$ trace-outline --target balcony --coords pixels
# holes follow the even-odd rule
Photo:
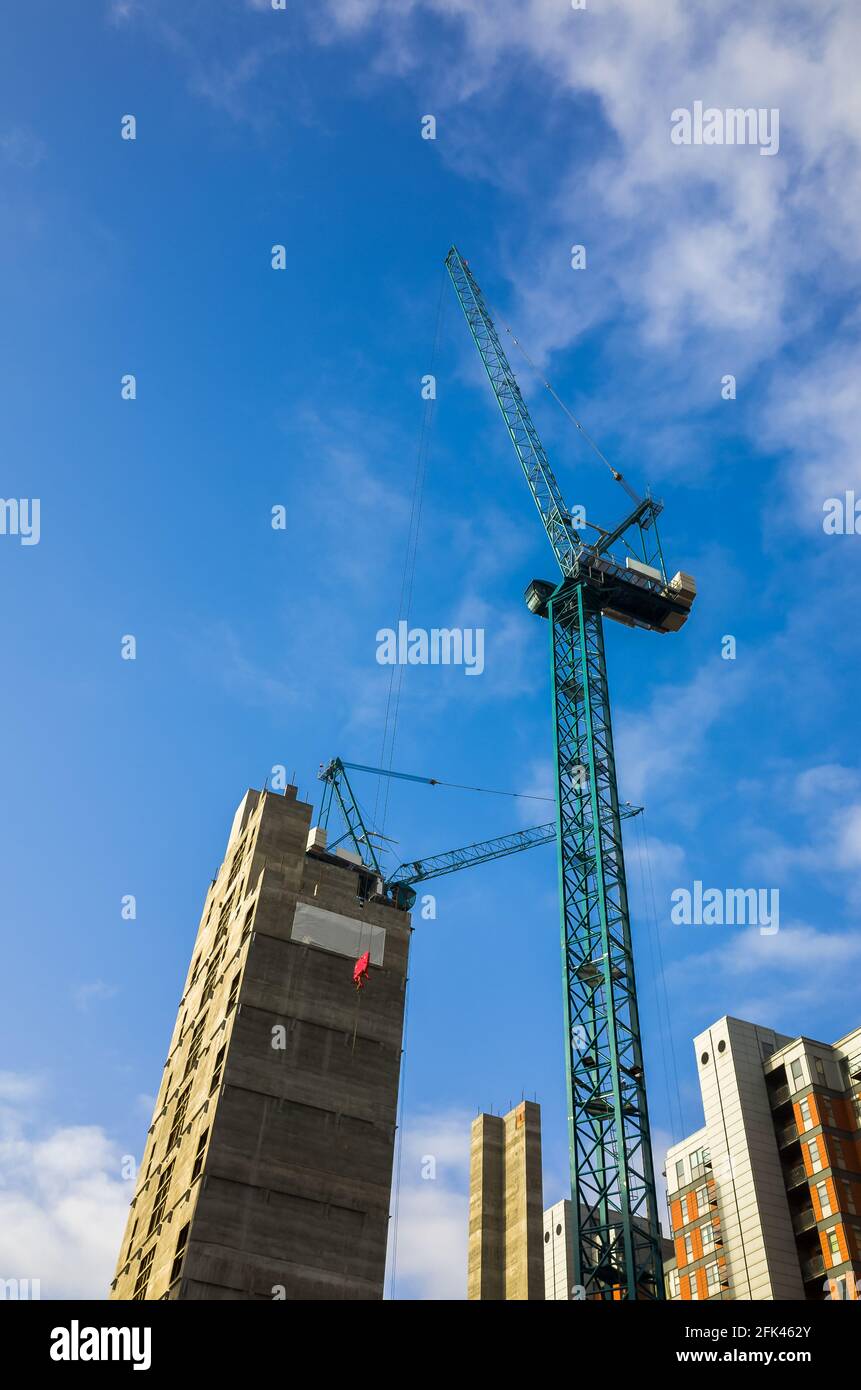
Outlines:
[[[824,1260],[820,1254],[808,1261],[802,1263],[801,1268],[802,1277],[805,1282],[809,1282],[823,1277],[825,1272]]]
[[[782,1149],[798,1141],[799,1137],[799,1133],[797,1125],[794,1122],[781,1128],[776,1131],[778,1147]]]
[[[781,1107],[789,1102],[791,1093],[788,1084],[784,1084],[769,1092],[769,1097],[771,1106],[773,1110]]]
[[[785,1185],[788,1191],[807,1181],[807,1175],[804,1165],[800,1164],[792,1167],[783,1169],[784,1179]]]
[[[797,1235],[801,1235],[816,1228],[817,1220],[812,1207],[805,1207],[798,1212],[792,1215],[792,1226],[794,1231]]]

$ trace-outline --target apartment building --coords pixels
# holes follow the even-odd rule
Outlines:
[[[697,1037],[694,1043],[705,1118],[705,1126],[668,1150],[666,1168],[668,1201],[675,1254],[666,1271],[668,1298],[792,1301],[861,1296],[861,1027],[832,1044],[780,1034],[759,1025],[725,1016]]]

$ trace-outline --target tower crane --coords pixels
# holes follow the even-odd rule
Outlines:
[[[557,836],[556,821],[494,837],[462,847],[404,862],[387,874],[382,868],[374,830],[367,826],[347,775],[347,770],[431,785],[440,785],[435,779],[352,763],[334,757],[317,775],[325,784],[321,807],[321,827],[327,830],[333,805],[339,809],[345,829],[344,834],[329,846],[331,852],[347,838],[373,877],[370,895],[390,901],[403,910],[410,911],[416,900],[415,884],[555,841]],[[641,812],[643,808],[627,804],[620,809],[623,818],[633,817]]]
[[[574,1280],[591,1300],[664,1299],[663,1270],[621,829],[602,618],[655,632],[678,631],[686,622],[697,591],[693,579],[679,571],[668,581],[657,528],[660,502],[639,498],[614,469],[635,505],[619,525],[584,539],[574,524],[479,287],[466,260],[452,246],[445,263],[562,576],[555,581],[533,580],[524,593],[528,610],[548,621],[553,709],[565,1049],[571,1181]],[[624,565],[611,550],[616,545],[625,548]]]

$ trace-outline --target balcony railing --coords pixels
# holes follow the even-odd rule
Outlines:
[[[806,1181],[807,1177],[805,1166],[803,1164],[784,1169],[784,1179],[787,1189],[791,1189]]]
[[[802,1263],[801,1268],[802,1276],[805,1282],[807,1282],[823,1276],[825,1271],[824,1262],[822,1256],[816,1256],[810,1260]]]
[[[817,1223],[816,1217],[812,1207],[805,1208],[792,1216],[792,1223],[793,1229],[796,1234],[800,1235],[815,1228]]]
[[[776,1088],[769,1093],[770,1102],[772,1109],[776,1109],[782,1106],[788,1102],[790,1098],[790,1091],[787,1083]]]
[[[783,1148],[797,1141],[799,1137],[799,1133],[797,1125],[794,1122],[777,1130],[778,1147]]]

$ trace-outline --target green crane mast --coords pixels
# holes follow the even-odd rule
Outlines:
[[[480,290],[467,262],[453,246],[445,262],[563,577],[557,582],[533,580],[525,594],[529,610],[548,619],[556,767],[557,838],[575,1283],[593,1300],[664,1298],[663,1269],[636,990],[603,633],[603,616],[653,631],[676,631],[686,622],[696,591],[692,578],[680,573],[667,580],[656,524],[661,504],[628,491],[636,506],[619,526],[584,541],[572,520]],[[627,552],[624,565],[609,550],[618,542]]]

